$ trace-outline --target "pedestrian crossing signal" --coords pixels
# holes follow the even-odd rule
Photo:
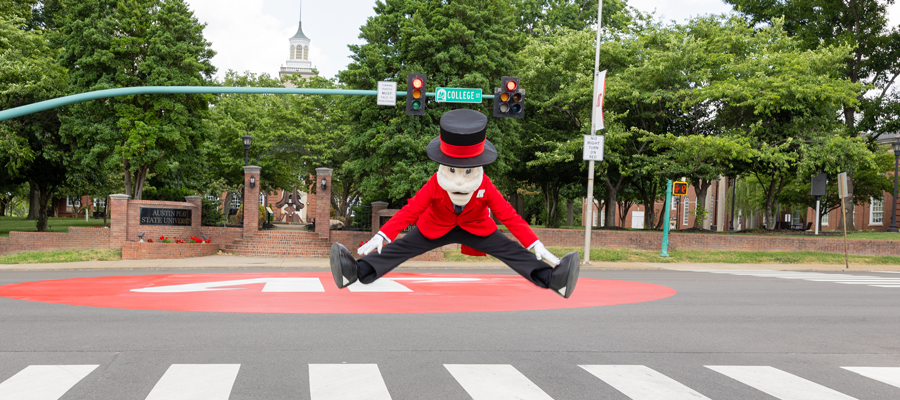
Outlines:
[[[678,181],[673,183],[673,195],[678,196],[683,196],[687,195],[688,190],[688,186],[687,182],[682,181]]]

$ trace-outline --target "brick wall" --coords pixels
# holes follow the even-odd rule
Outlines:
[[[201,233],[211,238],[211,244],[218,244],[220,248],[233,243],[237,240],[242,239],[242,228],[229,227],[201,226]]]
[[[67,233],[57,232],[10,232],[10,237],[0,239],[0,254],[8,254],[22,252],[82,249],[109,248],[110,234],[110,229],[101,228],[69,227]]]
[[[219,249],[219,245],[214,243],[171,243],[125,242],[122,248],[122,260],[129,260],[154,259],[171,259],[197,257],[208,256],[216,254]]]
[[[199,203],[141,200],[129,200],[127,208],[127,229],[124,240],[128,242],[139,242],[138,233],[145,232],[144,241],[151,237],[156,241],[160,236],[175,237],[186,239],[192,236],[199,236],[201,233],[200,225],[201,217],[201,210]],[[188,209],[192,210],[192,226],[170,226],[148,225],[140,225],[140,207],[184,209]],[[120,223],[114,218],[112,222],[114,226]]]
[[[839,237],[817,237],[758,236],[743,234],[726,235],[722,234],[676,233],[669,232],[669,250],[719,250],[742,251],[804,251],[834,253],[844,253],[843,239]],[[618,231],[594,230],[591,237],[591,248],[624,248],[640,250],[661,250],[662,232]],[[584,248],[584,231],[560,229],[533,229],[541,241],[547,246],[576,247]],[[859,255],[883,255],[900,256],[900,241],[868,240],[852,240],[848,241],[848,253]],[[515,240],[508,232],[510,238]]]

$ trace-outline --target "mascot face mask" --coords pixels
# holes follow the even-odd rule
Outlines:
[[[447,191],[453,204],[459,206],[465,206],[470,200],[477,189],[481,186],[483,178],[483,167],[452,167],[445,165],[441,165],[437,174],[438,183],[443,189]]]

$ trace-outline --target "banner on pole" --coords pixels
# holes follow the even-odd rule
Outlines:
[[[605,94],[605,90],[606,70],[595,73],[594,86],[593,104],[592,108],[593,112],[594,130],[590,133],[595,134],[597,130],[604,129],[604,123],[602,107]]]

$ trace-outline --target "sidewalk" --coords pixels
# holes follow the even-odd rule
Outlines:
[[[222,255],[180,259],[148,260],[97,261],[81,262],[37,264],[0,264],[0,271],[46,271],[69,270],[138,270],[223,269],[329,269],[329,262],[328,258],[268,258]],[[844,265],[802,264],[760,264],[690,263],[646,263],[602,262],[594,261],[589,265],[582,265],[583,270],[744,270],[839,271],[844,270]],[[406,261],[399,268],[417,269],[507,269],[507,265],[497,261],[489,262]],[[879,271],[900,272],[900,265],[851,265],[849,271]]]

